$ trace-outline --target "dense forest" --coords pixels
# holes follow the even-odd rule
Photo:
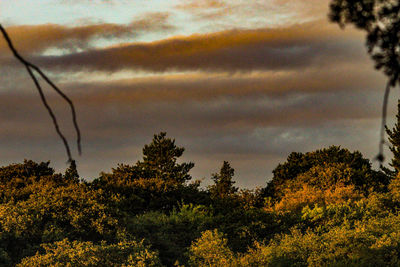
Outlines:
[[[29,160],[0,168],[0,265],[5,266],[286,266],[290,265],[303,266],[398,266],[400,262],[400,146],[400,114],[394,129],[387,129],[393,155],[390,168],[372,169],[371,162],[360,153],[336,146],[305,153],[292,152],[286,160],[274,169],[273,176],[265,188],[246,190],[235,187],[234,169],[227,161],[223,162],[219,173],[212,174],[213,183],[205,187],[191,177],[190,172],[195,163],[179,163],[185,148],[177,146],[165,133],[155,134],[152,142],[143,148],[143,159],[132,165],[119,164],[109,173],[101,173],[98,178],[88,181],[80,178],[74,160],[64,174],[55,173],[48,162],[37,163]]]

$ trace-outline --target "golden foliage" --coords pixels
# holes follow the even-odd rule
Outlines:
[[[116,244],[108,244],[104,242],[98,244],[94,244],[91,242],[70,241],[66,239],[50,244],[44,244],[42,246],[46,252],[45,254],[37,254],[31,257],[23,259],[21,263],[17,265],[21,267],[46,266],[69,266],[73,267],[94,266],[110,266],[133,267],[161,266],[157,253],[149,250],[142,242],[128,241],[130,242],[120,242]]]
[[[339,184],[331,188],[323,189],[318,188],[305,184],[303,184],[302,188],[298,190],[294,191],[287,189],[282,199],[272,207],[272,210],[279,212],[299,212],[306,206],[320,205],[324,206],[330,204],[345,203],[349,201],[355,201],[360,199],[364,196],[360,192],[355,189],[354,185],[347,185]]]
[[[227,240],[224,235],[219,232],[216,229],[212,231],[210,230],[205,231],[200,238],[193,242],[189,250],[190,256],[190,264],[193,266],[221,266],[219,267],[227,266],[231,266],[233,259],[233,255],[232,251],[228,248],[227,244]]]

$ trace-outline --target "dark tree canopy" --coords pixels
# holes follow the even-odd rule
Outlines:
[[[193,162],[177,164],[177,159],[181,157],[185,149],[181,147],[176,146],[174,139],[167,138],[165,132],[161,132],[161,133],[154,135],[152,142],[149,144],[144,146],[143,151],[143,160],[138,162],[134,168],[140,178],[158,178],[164,180],[173,180],[180,183],[183,183],[191,179],[189,172],[194,166]]]
[[[332,0],[330,7],[330,12],[329,16],[332,21],[338,23],[342,28],[347,24],[352,24],[358,28],[364,30],[367,34],[366,43],[369,53],[375,62],[376,69],[382,69],[389,79],[391,86],[395,86],[399,81],[400,59],[400,8],[400,2],[397,0],[343,0]]]
[[[73,160],[70,162],[70,166],[66,169],[64,176],[64,179],[77,182],[79,181],[79,175],[78,173],[76,164],[75,160]]]
[[[390,149],[394,156],[389,164],[390,166],[394,168],[394,173],[391,175],[396,176],[400,171],[400,99],[398,102],[398,114],[396,115],[397,121],[393,129],[388,129],[386,126],[386,132],[389,138],[389,139],[390,145],[391,143]]]
[[[304,154],[299,152],[292,152],[288,157],[286,162],[277,166],[273,171],[273,177],[266,189],[266,195],[272,197],[279,197],[286,182],[297,178],[301,174],[308,172],[311,168],[319,166],[324,167],[330,167],[334,165],[341,164],[353,170],[350,180],[351,183],[361,188],[378,186],[380,184],[386,185],[388,181],[386,176],[378,172],[372,170],[370,161],[364,158],[359,151],[351,152],[347,149],[343,149],[337,146],[331,146],[331,147],[310,152]],[[334,184],[336,181],[332,181]]]
[[[154,135],[152,142],[144,146],[143,151],[143,159],[139,161],[134,165],[122,164],[118,164],[117,168],[113,168],[111,174],[102,174],[103,178],[118,180],[131,181],[138,179],[159,179],[164,181],[184,183],[192,178],[189,173],[194,166],[194,163],[190,162],[186,163],[178,163],[178,158],[182,156],[185,148],[176,146],[174,139],[167,138],[165,132],[161,132],[161,133]]]
[[[400,226],[400,177],[393,177],[386,190],[376,190],[378,184],[384,184],[386,177],[372,170],[370,162],[359,153],[335,146],[306,153],[291,153],[286,161],[274,169],[274,178],[268,187],[274,198],[267,198],[258,190],[238,190],[234,185],[233,178],[235,171],[226,160],[219,171],[211,177],[216,184],[202,189],[199,182],[188,183],[181,177],[188,177],[188,169],[180,168],[177,161],[184,151],[163,133],[155,136],[152,142],[145,146],[143,160],[134,165],[120,165],[109,174],[103,172],[100,177],[91,181],[80,181],[73,161],[65,174],[55,173],[48,163],[37,163],[29,161],[0,168],[0,266],[210,266],[322,266],[329,265],[352,266],[399,266],[399,259],[393,257],[400,249],[400,239],[397,233]],[[225,242],[218,240],[217,233],[224,233]],[[349,255],[355,255],[355,260],[349,261]],[[210,237],[211,230],[216,234]]]
[[[55,170],[49,166],[50,162],[45,162],[37,163],[31,160],[25,160],[23,164],[14,164],[0,168],[0,181],[2,184],[10,182],[16,179],[26,179],[31,178],[37,180],[39,180],[41,177],[53,175]]]
[[[198,190],[200,183],[197,181],[190,183],[186,183],[192,178],[189,171],[193,168],[194,164],[190,162],[186,163],[178,163],[179,158],[183,155],[184,148],[176,145],[174,139],[167,138],[165,132],[154,135],[152,142],[144,146],[143,151],[143,159],[139,161],[134,165],[120,164],[115,168],[112,169],[112,173],[102,173],[100,177],[90,184],[95,188],[103,190],[109,194],[119,194],[117,205],[119,209],[135,213],[140,213],[151,210],[160,210],[169,211],[176,207],[181,203],[186,203],[187,199],[196,199],[200,203],[204,202],[207,194],[203,193]]]
[[[209,187],[209,190],[213,198],[223,198],[227,196],[229,196],[237,192],[238,188],[233,186],[235,182],[235,181],[232,180],[234,175],[234,170],[227,161],[224,161],[219,173],[213,174],[212,176],[212,180],[213,180],[215,184]]]

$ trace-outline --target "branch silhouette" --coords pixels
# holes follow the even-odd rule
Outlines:
[[[385,132],[388,100],[390,89],[400,85],[400,39],[399,35],[400,29],[400,1],[378,0],[331,0],[329,17],[331,21],[337,23],[343,28],[348,24],[352,24],[357,28],[366,32],[366,44],[368,52],[375,63],[375,68],[382,71],[387,76],[388,80],[385,92],[382,111],[381,128],[380,134],[379,153],[376,158],[382,165],[384,158]]]
[[[28,73],[32,79],[40,95],[43,104],[47,110],[49,114],[52,119],[55,129],[57,133],[62,140],[65,147],[68,158],[68,162],[72,162],[73,160],[71,155],[71,151],[67,140],[61,131],[58,124],[57,119],[53,111],[47,102],[46,98],[44,94],[41,86],[33,71],[32,70],[36,71],[69,105],[71,109],[73,124],[76,132],[77,138],[77,145],[79,154],[80,156],[82,152],[81,147],[81,136],[80,129],[77,122],[77,118],[75,108],[73,102],[44,74],[40,68],[28,61],[23,58],[18,52],[15,48],[8,34],[0,23],[0,30],[15,58],[19,60],[26,68]]]
[[[382,108],[381,126],[380,133],[379,153],[376,157],[376,161],[377,160],[380,162],[381,166],[385,159],[384,154],[384,145],[386,144],[385,139],[385,131],[387,116],[387,110],[388,102],[391,86],[391,82],[389,81],[388,80],[387,85],[385,91],[383,103]]]

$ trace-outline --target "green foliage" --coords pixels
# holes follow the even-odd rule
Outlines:
[[[331,147],[306,153],[306,154],[294,152],[289,155],[286,162],[277,166],[273,171],[273,177],[265,190],[265,195],[275,199],[279,199],[283,197],[285,190],[292,180],[296,180],[300,186],[305,182],[311,185],[324,185],[335,184],[341,179],[346,185],[353,184],[359,189],[368,192],[370,188],[380,191],[385,189],[389,182],[389,177],[380,172],[372,170],[370,161],[364,158],[360,152],[351,152],[346,149],[342,149],[336,146]],[[331,173],[327,168],[330,166],[334,167],[336,173]],[[329,174],[322,174],[326,170]],[[301,174],[303,177],[298,178]]]
[[[217,199],[223,199],[227,197],[231,196],[238,191],[238,188],[233,186],[235,182],[232,180],[234,175],[234,170],[227,161],[224,161],[220,171],[218,174],[213,174],[212,177],[213,182],[214,180],[214,185],[210,186],[209,189],[212,198]]]
[[[102,242],[99,244],[95,244],[91,242],[70,241],[66,239],[50,244],[43,244],[42,246],[45,250],[44,254],[37,253],[36,255],[23,259],[21,263],[16,266],[75,266],[79,267],[88,266],[113,266],[136,267],[161,266],[157,253],[152,251],[141,242],[130,241],[128,242],[121,242],[114,244],[109,244]]]
[[[50,162],[43,162],[39,164],[34,162],[30,160],[25,160],[23,164],[12,164],[8,166],[0,168],[0,184],[11,184],[17,187],[21,184],[24,185],[23,182],[31,183],[36,182],[46,177],[50,176],[54,174],[54,169],[50,168],[49,165]]]
[[[4,249],[0,248],[0,266],[7,266],[11,265],[11,260],[8,254]]]
[[[178,164],[177,160],[184,153],[184,148],[177,147],[174,140],[166,138],[166,133],[161,133],[154,136],[152,143],[143,147],[143,161],[139,161],[133,166],[121,164],[116,168],[112,168],[112,173],[102,173],[100,177],[92,182],[91,186],[96,189],[100,189],[112,196],[117,196],[119,200],[118,208],[127,212],[138,214],[151,210],[170,211],[182,202],[189,203],[205,204],[208,200],[207,193],[199,190],[200,183],[197,181],[191,183],[187,183],[191,178],[189,171],[195,165],[192,163],[186,163]]]
[[[179,157],[183,156],[184,148],[175,146],[175,140],[166,137],[166,132],[162,132],[159,134],[155,135],[151,143],[143,147],[143,160],[136,163],[136,165],[132,166],[124,164],[119,164],[117,168],[113,168],[111,174],[102,173],[99,183],[113,183],[115,179],[119,182],[125,183],[133,181],[137,179],[154,179],[179,184],[183,184],[191,179],[189,172],[194,166],[194,163],[177,163]]]
[[[165,180],[158,178],[146,178],[126,179],[122,176],[104,174],[99,178],[90,185],[97,190],[101,190],[110,197],[118,200],[115,205],[118,209],[135,214],[140,214],[147,211],[152,211],[156,210],[161,211],[170,211],[180,203],[185,202],[189,203],[189,202],[198,204],[207,202],[207,194],[199,190],[199,183],[182,184],[172,180]]]
[[[77,182],[79,182],[79,175],[77,169],[76,163],[75,160],[72,160],[68,169],[65,171],[64,178],[66,180]]]
[[[174,139],[166,138],[166,132],[162,132],[159,134],[155,135],[152,141],[149,145],[145,145],[143,149],[143,161],[138,161],[134,169],[137,173],[138,177],[145,178],[158,178],[164,180],[172,180],[179,183],[183,183],[191,179],[189,172],[194,166],[193,162],[178,164],[177,159],[182,156],[185,149],[181,147],[176,147]]]
[[[304,232],[294,229],[288,234],[280,235],[276,237],[267,245],[259,245],[255,250],[251,250],[245,257],[245,262],[257,262],[258,266],[286,266],[290,265],[303,266],[398,266],[399,262],[399,256],[398,252],[400,247],[399,219],[396,215],[386,218],[361,221],[352,228],[346,225],[331,228],[326,232],[319,234],[310,230]]]
[[[168,215],[160,212],[149,212],[139,216],[137,216],[129,220],[128,224],[128,231],[133,237],[142,238],[150,242],[153,248],[157,249],[160,254],[160,258],[164,264],[171,266],[178,260],[180,264],[187,262],[187,258],[185,257],[185,253],[192,241],[200,236],[202,231],[209,229],[213,219],[210,213],[206,210],[204,206],[182,205],[179,211],[175,209]]]
[[[394,168],[394,173],[393,171],[392,175],[395,176],[399,173],[400,169],[400,99],[398,102],[398,114],[396,115],[397,121],[395,125],[392,130],[391,130],[386,127],[386,133],[387,133],[390,144],[391,144],[390,149],[394,156],[391,161],[390,166]]]
[[[194,266],[398,266],[400,262],[399,256],[400,242],[400,217],[396,215],[386,217],[361,220],[352,226],[347,224],[331,227],[326,231],[317,231],[310,229],[303,231],[295,228],[291,229],[289,233],[277,235],[266,244],[256,242],[254,246],[244,253],[234,254],[227,245],[227,240],[217,232],[206,231],[200,239],[192,244],[190,251],[190,259]]]
[[[398,173],[397,176],[393,179],[392,180],[389,186],[389,189],[394,201],[399,202],[400,204],[400,176]]]
[[[15,263],[21,258],[32,254],[36,250],[41,243],[57,241],[67,237],[73,239],[91,240],[95,241],[100,240],[114,240],[119,232],[117,211],[104,204],[102,197],[101,191],[97,191],[89,190],[84,184],[72,184],[65,186],[53,187],[53,184],[40,183],[40,186],[30,194],[28,199],[19,201],[15,203],[11,202],[0,205],[0,238],[1,242],[0,247],[4,247]]]
[[[249,246],[252,246],[255,241],[262,241],[271,238],[276,233],[282,231],[280,223],[275,215],[262,209],[244,209],[239,207],[239,208],[230,209],[222,213],[217,210],[214,216],[213,226],[226,235],[228,239],[228,246],[235,252],[241,252],[246,251]]]
[[[205,231],[199,239],[193,242],[190,248],[190,262],[191,266],[228,266],[232,265],[233,258],[233,254],[227,245],[227,240],[222,233],[218,232],[216,229],[212,231],[210,230]]]
[[[234,169],[225,161],[220,171],[212,177],[215,184],[202,190],[199,182],[188,183],[191,163],[178,164],[177,160],[183,154],[183,148],[176,147],[174,140],[166,138],[165,132],[155,136],[151,144],[144,147],[144,159],[133,166],[119,165],[109,173],[102,173],[100,177],[92,181],[80,181],[74,161],[63,175],[55,173],[48,163],[37,163],[29,161],[0,168],[0,266],[260,266],[400,266],[400,176],[390,177],[371,169],[371,163],[359,153],[336,147],[305,153],[292,153],[286,162],[274,169],[274,178],[265,190],[238,190],[233,183]]]
[[[49,167],[49,162],[43,162],[39,164],[29,160],[25,160],[23,164],[14,164],[0,168],[0,203],[5,203],[11,201],[23,200],[29,197],[33,188],[37,187],[37,184],[42,183],[50,183],[56,186],[64,185],[68,182],[63,180],[61,174],[55,174],[53,169]]]

